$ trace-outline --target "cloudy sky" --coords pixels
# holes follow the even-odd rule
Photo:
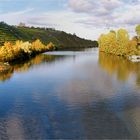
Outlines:
[[[140,23],[140,0],[0,0],[0,21],[4,21],[9,24],[15,25],[21,22],[25,22],[29,26],[41,26],[50,27],[65,31],[69,33],[75,33],[79,36],[85,38],[94,40],[98,38],[100,34],[108,31],[112,29],[117,29],[121,27],[128,29],[128,30],[132,36],[135,30],[135,26]]]

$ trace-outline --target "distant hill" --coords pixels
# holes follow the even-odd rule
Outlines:
[[[42,28],[36,27],[38,28],[32,27],[25,27],[11,26],[3,22],[0,22],[0,45],[1,45],[6,41],[15,42],[13,41],[20,40],[27,41],[31,41],[31,42],[37,39],[40,39],[44,44],[48,44],[50,42],[54,43],[58,49],[65,48],[81,48],[94,47],[98,47],[98,45],[97,41],[86,40],[78,37],[75,35],[69,34],[62,31],[60,31],[50,28]]]

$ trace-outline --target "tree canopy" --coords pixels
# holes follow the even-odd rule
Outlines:
[[[139,55],[140,53],[138,37],[133,37],[131,40],[130,38],[127,30],[123,29],[119,29],[118,31],[111,30],[110,32],[106,34],[102,34],[99,38],[98,43],[99,41],[99,45],[100,51],[113,54],[125,56],[126,55]],[[136,28],[136,31],[139,36],[140,34],[140,26],[139,24]]]
[[[140,24],[138,25],[137,25],[135,30],[136,30],[137,35],[140,37]]]

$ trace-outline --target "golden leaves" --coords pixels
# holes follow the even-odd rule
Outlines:
[[[113,54],[118,55],[123,55],[121,56],[130,55],[135,55],[133,54],[137,55],[140,54],[140,52],[137,48],[138,44],[138,39],[134,38],[133,37],[131,41],[129,38],[129,35],[127,31],[124,29],[119,29],[117,32],[113,31],[111,31],[107,34],[102,34],[100,37],[98,43],[99,41],[99,47],[100,51]]]
[[[15,44],[13,44],[9,42],[5,42],[3,46],[0,49],[0,60],[3,61],[12,61],[19,58],[24,57],[31,56],[33,54],[39,53],[55,49],[55,47],[53,43],[49,43],[48,45],[44,45],[41,41],[37,39],[37,40],[31,43],[27,41],[26,42],[20,41],[16,41]]]

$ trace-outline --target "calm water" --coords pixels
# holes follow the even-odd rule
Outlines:
[[[17,64],[13,65],[6,73],[0,73],[0,139],[33,139],[68,138],[74,139],[89,138],[100,139],[105,138],[134,139],[140,139],[140,63],[132,63],[120,57],[115,57],[101,53],[98,55],[97,49],[91,49],[93,50],[77,51],[67,51],[47,53],[38,56],[29,61],[19,65]]]

